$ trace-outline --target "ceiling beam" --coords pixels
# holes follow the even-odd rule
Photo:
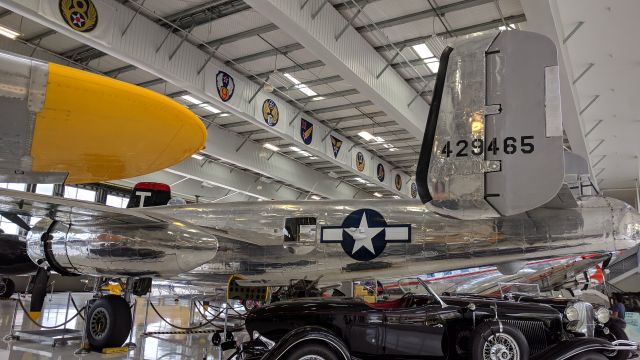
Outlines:
[[[422,114],[427,113],[429,106],[423,98],[415,98],[416,92],[394,71],[386,71],[379,76],[375,76],[388,62],[377,53],[366,39],[356,32],[335,8],[324,6],[317,15],[311,6],[301,7],[298,3],[285,0],[244,0],[250,5],[295,39],[324,63],[328,65],[363,95],[396,120],[400,126],[407,129],[412,133],[421,134],[425,126]],[[347,30],[336,33],[337,28]]]

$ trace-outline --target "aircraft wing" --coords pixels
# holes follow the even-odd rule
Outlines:
[[[149,224],[162,222],[162,220],[148,215],[136,209],[122,209],[110,207],[89,202],[11,190],[0,189],[0,212],[4,215],[17,215],[35,217],[46,217],[63,222],[81,225],[94,225]]]

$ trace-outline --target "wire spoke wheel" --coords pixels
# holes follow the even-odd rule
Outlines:
[[[0,295],[5,293],[7,289],[7,286],[5,280],[0,280]]]
[[[90,319],[90,331],[92,336],[97,339],[102,339],[105,335],[109,327],[109,317],[106,311],[102,308],[97,308],[93,313]]]
[[[302,357],[298,360],[326,360],[322,357],[317,355],[306,355]]]
[[[483,348],[483,360],[520,360],[520,351],[517,343],[515,339],[509,335],[504,333],[498,333],[490,336],[486,341]]]

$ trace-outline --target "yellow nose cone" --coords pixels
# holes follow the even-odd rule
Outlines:
[[[37,113],[32,146],[33,171],[68,172],[67,184],[95,182],[133,177],[157,171],[178,163],[204,147],[207,131],[198,117],[188,109],[169,98],[147,89],[102,76],[64,66],[50,63],[48,80],[43,110]]]

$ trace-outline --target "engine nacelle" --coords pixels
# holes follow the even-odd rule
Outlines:
[[[89,226],[69,224],[44,218],[33,227],[27,238],[27,254],[39,266],[48,266],[54,271],[64,275],[120,276],[171,277],[191,270],[211,260],[217,254],[218,242],[216,238],[194,225],[174,220],[155,224],[130,224],[101,226],[93,224]]]

